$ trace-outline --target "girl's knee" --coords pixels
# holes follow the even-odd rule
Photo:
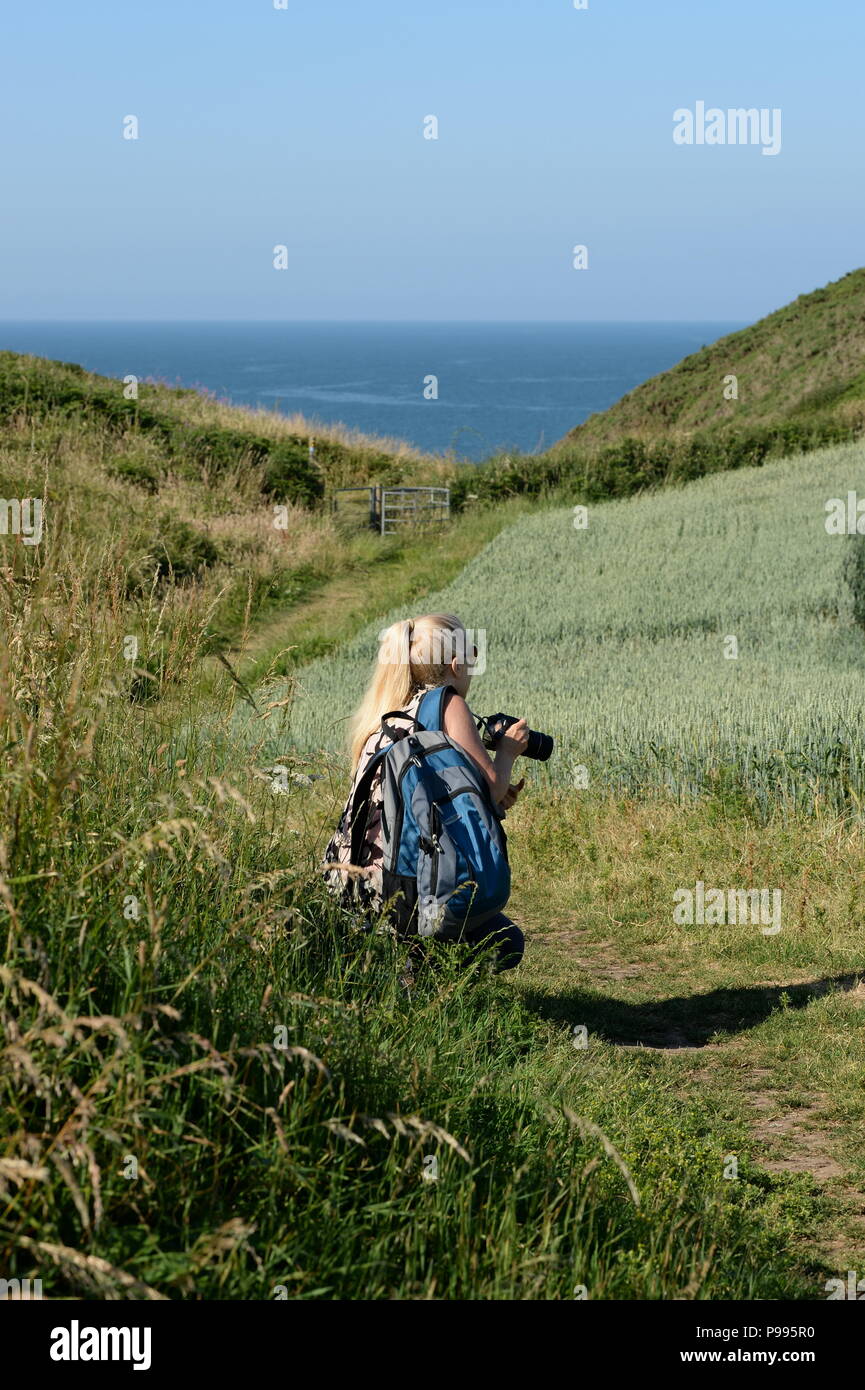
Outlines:
[[[514,968],[519,965],[524,955],[525,939],[523,932],[512,922],[499,933],[498,969],[502,970]]]

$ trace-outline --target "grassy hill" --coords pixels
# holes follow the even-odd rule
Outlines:
[[[633,390],[607,410],[592,416],[542,455],[494,458],[472,470],[463,469],[451,483],[455,503],[462,506],[470,492],[483,500],[566,492],[574,502],[624,497],[646,489],[689,481],[714,472],[761,465],[768,458],[782,457],[860,438],[865,430],[865,269],[859,269],[825,288],[803,296],[749,328],[723,338]],[[736,376],[738,399],[725,399],[725,378]]]
[[[753,428],[785,424],[815,426],[821,423],[861,428],[865,422],[865,269],[859,269],[822,288],[806,294],[749,327],[721,339],[691,355],[670,370],[643,383],[602,414],[596,414],[570,432],[558,446],[593,452],[629,437],[647,443],[664,439],[689,437],[709,431],[722,435]],[[738,381],[738,399],[724,399],[724,379],[734,374]]]
[[[71,585],[96,593],[139,639],[137,697],[149,698],[189,678],[186,650],[193,626],[206,653],[237,648],[250,628],[276,611],[282,615],[338,582],[355,591],[400,588],[417,591],[430,548],[410,539],[390,540],[342,528],[328,508],[328,492],[343,483],[434,476],[445,466],[398,441],[373,439],[339,428],[314,427],[314,454],[310,456],[313,427],[306,420],[234,407],[197,392],[141,383],[136,399],[126,399],[123,382],[89,373],[78,366],[0,352],[0,496],[7,499],[37,497],[43,500],[45,538],[35,547],[4,536],[0,565],[10,585],[6,595],[18,617],[33,584],[61,610],[71,602]],[[477,517],[455,527],[453,564],[457,566],[492,534],[489,518]],[[268,662],[274,652],[265,644],[258,656]]]
[[[633,391],[607,411],[592,417],[543,455],[503,455],[471,467],[451,457],[426,456],[400,441],[369,438],[341,427],[315,426],[300,418],[234,407],[197,392],[141,383],[137,400],[126,400],[121,382],[86,372],[78,366],[0,352],[0,427],[6,440],[20,438],[26,427],[51,450],[57,438],[80,438],[96,477],[126,485],[140,516],[144,497],[177,505],[176,483],[207,493],[241,487],[244,509],[287,503],[319,514],[333,488],[369,482],[449,485],[455,513],[515,498],[564,494],[575,502],[628,496],[636,492],[858,438],[865,430],[865,272],[864,268],[799,299],[747,329],[719,341]],[[157,521],[134,544],[172,557],[178,541]],[[212,556],[187,529],[182,546]],[[737,378],[738,399],[724,399],[725,378]],[[316,583],[307,570],[302,586]],[[180,556],[176,569],[190,564]]]
[[[102,463],[108,473],[154,494],[171,477],[209,481],[241,466],[253,473],[264,497],[279,502],[313,503],[333,487],[368,479],[388,481],[400,477],[405,469],[431,463],[419,451],[402,441],[378,439],[338,426],[312,425],[300,416],[286,417],[276,412],[229,405],[207,392],[142,382],[136,385],[137,397],[128,400],[123,381],[84,371],[80,366],[5,351],[0,353],[0,426],[7,427],[22,417],[33,423],[55,420],[78,425],[87,424],[103,433]],[[314,435],[314,457],[308,451]]]

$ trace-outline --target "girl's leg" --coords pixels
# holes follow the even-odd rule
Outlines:
[[[501,912],[478,926],[465,929],[461,939],[473,946],[472,957],[491,948],[496,950],[495,968],[496,972],[514,968],[520,964],[524,951],[525,940],[522,932],[510,919]]]
[[[438,943],[416,940],[409,945],[399,983],[410,993],[415,986],[419,971],[424,967],[435,963],[434,944],[443,945],[467,944],[472,947],[468,959],[473,960],[493,949],[495,973],[518,966],[523,957],[525,941],[522,931],[501,912],[477,926],[464,929],[459,942]]]

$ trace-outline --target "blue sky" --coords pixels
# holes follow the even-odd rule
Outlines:
[[[172,0],[23,3],[10,0],[2,24],[3,217],[0,221],[0,318],[480,320],[751,320],[865,262],[865,110],[861,101],[865,7],[855,0],[726,0],[590,0],[586,12],[564,0],[293,0],[279,11],[271,0]],[[775,158],[752,146],[675,146],[672,112],[701,100],[713,107],[781,108],[783,144]],[[577,242],[589,246],[589,269],[575,272],[570,251]],[[141,122],[138,141],[121,138],[127,114]],[[276,244],[288,247],[288,270],[272,268]],[[439,119],[439,140],[422,138],[427,115]]]

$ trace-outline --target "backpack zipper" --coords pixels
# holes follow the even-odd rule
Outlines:
[[[438,808],[442,805],[453,800],[460,795],[468,794],[483,797],[483,791],[471,785],[465,785],[454,789],[446,795],[437,798],[432,804],[431,820],[434,813],[438,820]],[[440,855],[444,852],[441,850],[438,830],[442,827],[433,832],[432,842],[436,852],[434,858],[431,873],[430,890],[434,897],[438,879],[438,870]]]
[[[454,799],[458,796],[465,794],[470,794],[483,797],[483,791],[476,786],[466,785],[455,789],[443,796],[436,798],[432,805],[437,806],[442,805]]]
[[[430,889],[431,895],[435,897],[438,879],[439,860],[442,853],[439,838],[440,825],[436,824],[435,828],[431,823],[430,828],[432,833],[433,861],[431,870]],[[439,818],[437,814],[437,803],[433,803],[431,810],[431,822],[434,816],[437,823]]]

